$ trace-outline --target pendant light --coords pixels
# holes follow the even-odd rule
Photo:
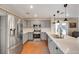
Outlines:
[[[66,10],[67,4],[64,4],[65,10],[65,17],[64,21],[68,21],[66,17]]]
[[[55,14],[52,16],[54,16],[54,20],[53,24],[55,24]]]
[[[58,13],[61,11],[57,10],[57,14]],[[57,23],[61,22],[59,21],[58,19]]]
[[[59,20],[56,22],[59,23]]]

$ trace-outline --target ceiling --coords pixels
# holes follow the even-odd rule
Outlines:
[[[17,14],[17,15],[22,17],[23,18],[36,18],[34,17],[41,18],[46,18],[53,17],[53,14],[56,14],[56,17],[64,17],[65,16],[64,12],[65,8],[64,9],[64,4],[33,4],[32,3],[33,8],[30,8],[30,6],[31,4],[5,4],[3,5],[7,7],[5,8],[9,8],[7,9],[11,10]],[[68,4],[67,9],[67,15],[66,13],[67,17],[78,17],[79,15],[79,11],[78,13],[79,9],[79,4]],[[59,12],[61,13],[57,13],[57,10],[61,11]]]

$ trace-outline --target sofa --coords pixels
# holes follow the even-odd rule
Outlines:
[[[76,37],[75,38],[79,37],[79,31],[75,31],[73,32],[72,33],[72,37]]]

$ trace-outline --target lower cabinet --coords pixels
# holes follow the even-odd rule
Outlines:
[[[24,33],[26,34],[23,34],[23,45],[28,39],[28,33]]]
[[[60,49],[51,38],[48,37],[48,47],[51,55],[52,54],[63,54],[63,53]]]
[[[33,40],[33,32],[29,32],[24,34],[23,35],[23,43],[24,43],[28,40]]]
[[[41,32],[41,40],[46,40],[47,38],[47,37],[45,32]]]
[[[33,32],[28,32],[28,40],[33,40]]]
[[[48,38],[48,47],[51,55],[52,53],[53,55],[53,45],[50,38]]]

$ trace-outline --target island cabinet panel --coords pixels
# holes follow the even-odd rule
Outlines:
[[[48,36],[48,47],[51,55],[52,53],[53,55],[53,47],[54,45],[52,43],[50,38]]]
[[[63,53],[53,40],[49,37],[48,38],[48,47],[51,55],[52,54],[63,54]]]

